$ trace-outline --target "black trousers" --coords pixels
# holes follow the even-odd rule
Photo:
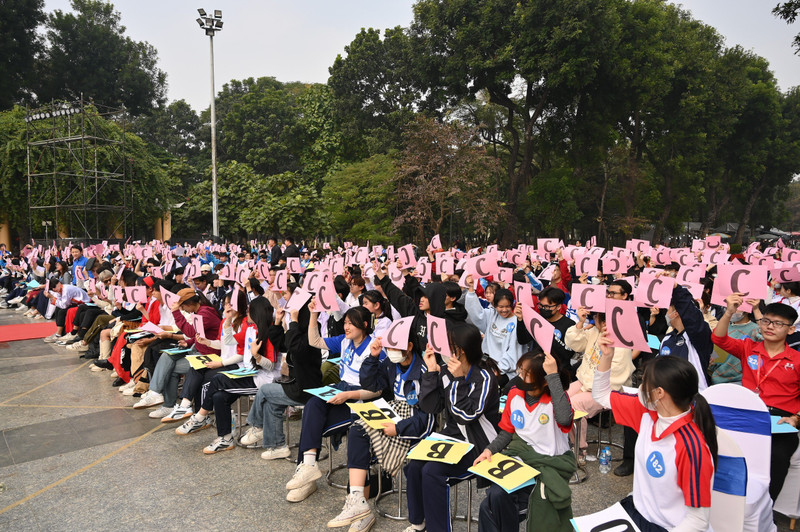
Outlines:
[[[505,532],[511,530],[519,530],[519,525],[527,516],[530,493],[535,486],[530,486],[517,490],[510,494],[496,484],[492,484],[487,490],[485,499],[480,503],[479,520],[479,532]]]

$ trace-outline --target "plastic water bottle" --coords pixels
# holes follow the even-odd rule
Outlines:
[[[605,446],[602,450],[599,457],[599,469],[602,474],[607,474],[611,469],[610,461],[611,457],[611,452],[609,446]]]

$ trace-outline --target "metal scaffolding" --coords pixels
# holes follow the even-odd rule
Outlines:
[[[46,237],[50,227],[55,238],[64,233],[70,238],[90,240],[110,239],[117,235],[133,236],[133,184],[126,169],[125,144],[126,112],[124,108],[112,108],[85,101],[81,100],[74,102],[55,102],[37,109],[28,109],[26,117],[28,209],[29,230],[32,238]]]

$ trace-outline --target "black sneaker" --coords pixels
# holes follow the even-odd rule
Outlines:
[[[634,459],[623,459],[622,463],[614,469],[613,473],[617,476],[622,477],[629,476],[633,474],[634,470]]]
[[[113,387],[118,387],[123,385],[127,383],[122,379],[119,377],[118,376],[112,384]]]
[[[114,369],[114,366],[107,360],[100,360],[98,359],[93,362],[94,365],[101,368],[105,369],[110,370]]]

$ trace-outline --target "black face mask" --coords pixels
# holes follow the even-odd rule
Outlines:
[[[527,392],[531,392],[536,390],[536,385],[533,383],[529,383],[522,381],[521,381],[516,384],[517,388],[523,391]]]
[[[539,312],[539,313],[543,318],[548,319],[552,317],[555,313],[555,311],[551,309],[545,309],[540,307]]]

